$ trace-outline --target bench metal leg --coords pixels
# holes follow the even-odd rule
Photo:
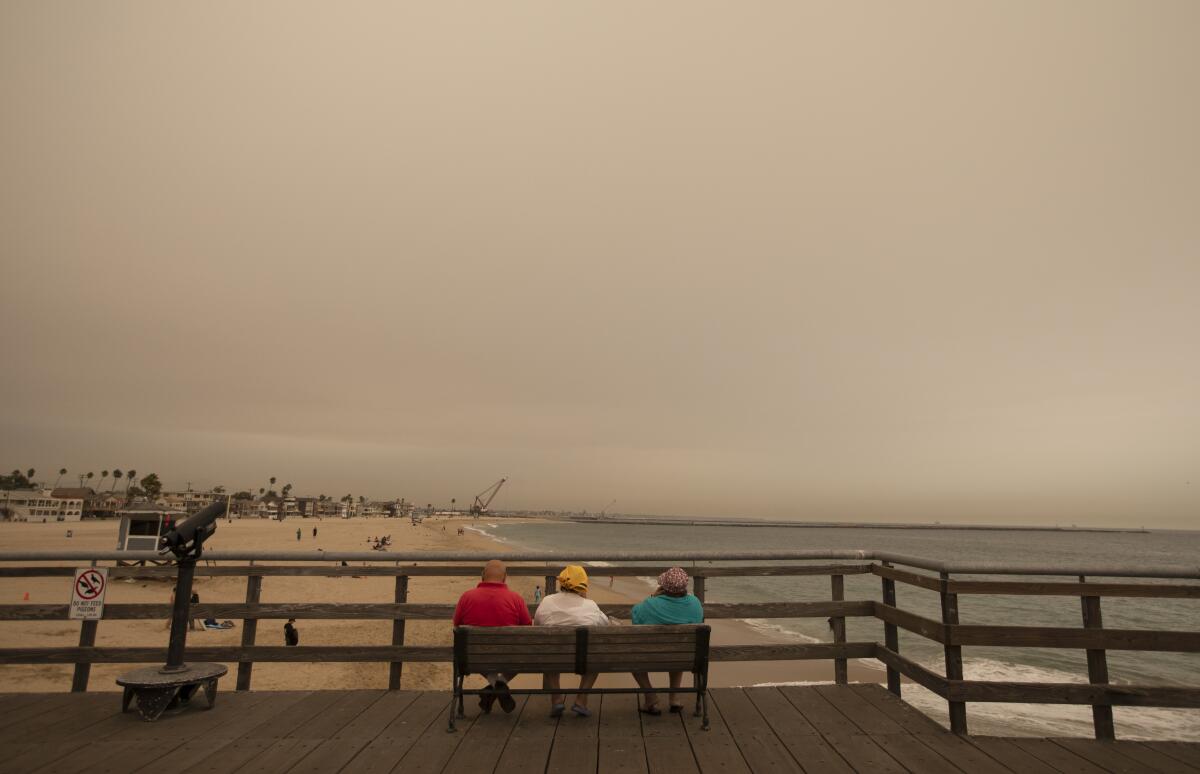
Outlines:
[[[462,686],[462,682],[456,671],[452,679],[452,694],[449,709],[448,732],[452,733],[456,731],[455,718],[456,703],[461,709],[462,699],[461,692]]]
[[[707,731],[710,729],[708,710],[707,691],[707,675],[703,675],[700,679],[701,690],[699,696],[700,701],[703,711],[702,730]]]

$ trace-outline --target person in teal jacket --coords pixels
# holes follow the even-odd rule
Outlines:
[[[673,567],[658,577],[658,587],[654,594],[632,608],[632,624],[637,625],[666,625],[699,624],[704,622],[703,607],[698,598],[688,592],[688,575],[682,568]],[[676,702],[675,690],[682,685],[683,671],[669,672],[670,689],[669,708],[672,713],[682,712],[684,706]],[[661,715],[657,695],[650,692],[644,695],[643,704],[639,707],[639,711],[652,715]],[[648,691],[653,691],[648,672],[634,672],[633,676],[639,687]]]

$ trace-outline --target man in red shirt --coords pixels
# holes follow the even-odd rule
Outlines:
[[[453,618],[453,626],[477,626],[484,627],[532,625],[526,601],[517,593],[506,586],[507,572],[505,565],[499,560],[491,560],[485,565],[480,582],[476,587],[463,593],[457,603]],[[509,692],[508,684],[517,674],[491,674],[484,675],[492,689],[492,693],[481,695],[479,702],[482,712],[489,712],[494,701],[498,699],[502,708],[508,714],[515,709],[516,703]]]

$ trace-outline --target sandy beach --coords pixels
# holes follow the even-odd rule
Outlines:
[[[369,537],[390,533],[394,551],[457,550],[502,556],[513,548],[469,529],[458,535],[458,526],[471,527],[473,521],[438,518],[413,526],[403,520],[255,520],[222,522],[208,547],[215,550],[366,550]],[[261,663],[254,666],[253,688],[263,690],[386,688],[388,664],[352,663]],[[263,602],[391,602],[393,592],[391,577],[338,578],[266,577],[261,588]],[[12,550],[53,548],[111,550],[116,546],[117,524],[109,521],[46,524],[0,523],[0,548]],[[713,686],[734,686],[776,682],[812,682],[833,680],[833,662],[717,662],[711,666],[710,681]],[[389,645],[391,621],[299,620],[301,645]],[[52,622],[4,622],[0,627],[0,648],[77,646],[80,624],[56,620]],[[0,665],[0,678],[6,691],[56,692],[69,690],[72,665]],[[6,604],[63,604],[69,600],[69,578],[0,578],[0,599]],[[101,621],[97,636],[97,646],[162,646],[165,650],[168,632],[164,621]],[[472,578],[421,578],[411,580],[408,601],[451,603],[477,582]],[[168,603],[173,584],[165,581],[114,581],[106,596],[109,603]],[[712,620],[714,645],[795,642],[782,634],[774,635],[737,620]],[[637,602],[652,590],[640,579],[617,579],[610,588],[608,578],[596,577],[590,594],[599,604]],[[411,663],[404,666],[402,686],[411,689],[447,689],[450,684],[450,664]],[[205,602],[244,602],[246,578],[197,577],[195,590]],[[449,621],[408,621],[406,645],[450,645]],[[239,645],[242,623],[229,630],[197,630],[189,633],[189,644]],[[116,690],[115,677],[131,668],[129,664],[95,664],[88,690]],[[257,639],[259,645],[283,645],[283,620],[260,620]],[[851,681],[882,682],[884,671],[853,659],[849,664]],[[532,602],[537,577],[513,577],[509,585]],[[604,676],[600,685],[633,684],[626,677]],[[517,685],[529,685],[541,678],[518,678]]]

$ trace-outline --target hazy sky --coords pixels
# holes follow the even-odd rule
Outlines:
[[[157,471],[169,486],[261,487],[274,474],[301,493],[466,501],[501,475],[512,478],[495,505],[642,512],[834,519],[1196,526],[1200,506],[1200,3],[1156,1],[814,2],[10,2],[0,3],[0,468]]]

